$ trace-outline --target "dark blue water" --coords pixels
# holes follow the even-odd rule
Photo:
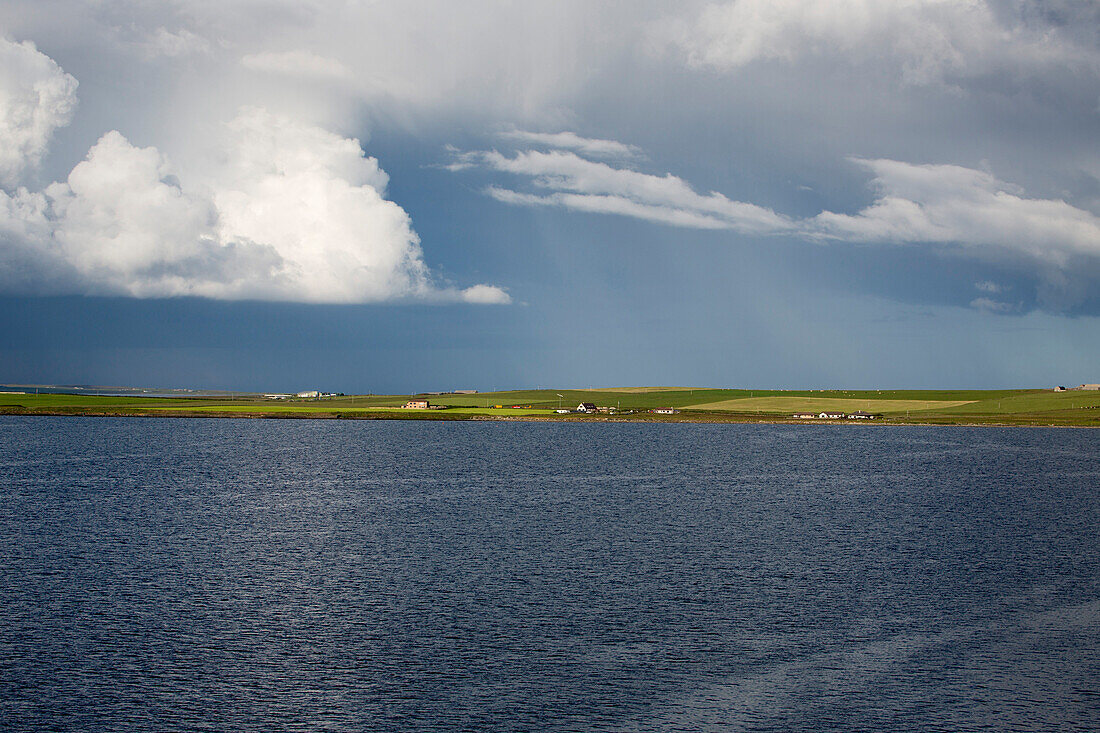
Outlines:
[[[0,726],[7,730],[151,731],[684,730],[1099,730],[1100,709],[1100,431],[972,428],[386,422],[0,417]]]

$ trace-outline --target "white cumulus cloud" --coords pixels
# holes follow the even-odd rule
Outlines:
[[[506,291],[499,287],[485,284],[478,284],[459,291],[459,299],[467,303],[485,305],[504,304],[508,304],[512,302],[511,298]]]
[[[243,247],[226,246],[216,239],[213,227],[217,214],[210,202],[184,192],[172,174],[170,166],[155,148],[136,148],[116,130],[103,136],[69,175],[67,181],[49,185],[45,191],[52,232],[43,244],[74,268],[90,291],[138,296],[211,295],[233,288],[254,263],[241,262],[241,255],[257,257],[270,270],[278,259],[271,251],[250,243]]]
[[[284,261],[279,280],[273,281],[271,294],[286,299],[345,302],[375,301],[426,295],[432,288],[417,236],[404,209],[383,197],[388,178],[375,159],[364,157],[357,141],[253,109],[244,111],[230,126],[229,162],[215,175],[213,200],[218,212],[218,230],[221,241],[246,241],[266,244],[278,252]]]
[[[30,42],[17,43],[0,37],[0,185],[12,186],[19,182],[28,169],[34,168],[43,156],[54,131],[70,122],[77,103],[76,95],[77,81]]]
[[[65,179],[36,192],[21,188],[11,193],[0,191],[0,281],[10,290],[119,294],[137,297],[197,296],[222,299],[254,299],[325,303],[359,303],[404,300],[498,304],[511,302],[506,291],[483,283],[463,290],[434,283],[407,212],[384,196],[388,178],[375,159],[364,156],[358,141],[250,107],[227,126],[225,140],[213,157],[221,162],[181,183],[175,168],[155,147],[135,147],[118,131],[107,132]]]

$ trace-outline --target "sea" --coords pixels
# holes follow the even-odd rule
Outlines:
[[[1073,429],[820,425],[758,425],[51,417],[0,417],[0,731],[1098,731],[1100,722],[1100,431]]]

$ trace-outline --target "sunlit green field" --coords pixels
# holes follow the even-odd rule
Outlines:
[[[138,406],[147,407],[163,405],[186,405],[196,401],[191,399],[172,399],[141,397],[122,397],[60,394],[20,394],[0,393],[0,406],[20,405],[35,408],[67,407],[126,406]]]
[[[552,410],[576,408],[582,401],[620,409],[619,420],[705,421],[786,420],[793,412],[830,410],[863,411],[882,414],[882,423],[926,422],[942,423],[1066,425],[1100,425],[1100,392],[1036,390],[830,390],[804,391],[665,388],[619,388],[600,390],[528,390],[459,395],[427,395],[433,405],[447,406],[438,410],[402,409],[410,395],[362,395],[317,399],[270,400],[257,397],[168,397],[8,394],[0,393],[0,412],[23,414],[181,415],[424,419],[518,418],[587,420],[595,418],[581,415],[557,416]],[[683,411],[675,416],[653,416],[648,410],[659,407],[672,407]]]
[[[157,409],[164,411],[189,412],[195,411],[199,412],[291,414],[296,413],[308,414],[327,413],[346,415],[378,413],[397,414],[404,416],[429,418],[447,415],[491,415],[500,416],[543,415],[554,414],[551,410],[542,409],[486,408],[464,408],[458,407],[441,410],[405,409],[401,407],[375,406],[335,406],[322,403],[281,404],[257,403],[222,405],[174,405]]]
[[[869,412],[889,413],[951,408],[973,403],[969,401],[919,400],[822,398],[784,396],[777,397],[743,398],[690,406],[685,409],[704,410],[722,410],[785,413],[805,411],[818,412],[828,410],[854,411],[861,410]]]

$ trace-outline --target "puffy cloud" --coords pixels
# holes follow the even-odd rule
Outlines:
[[[210,203],[185,193],[173,176],[167,162],[155,148],[136,148],[115,130],[104,135],[90,150],[86,159],[73,169],[66,182],[51,184],[45,191],[52,223],[52,249],[75,269],[93,292],[121,293],[136,296],[161,296],[216,293],[255,268],[251,258],[266,262],[268,274],[277,260],[273,253],[255,245],[226,247],[214,237],[213,225],[217,215]]]
[[[283,299],[337,302],[360,302],[429,295],[432,289],[418,240],[406,211],[383,197],[388,178],[373,158],[365,158],[357,141],[256,110],[247,110],[230,125],[232,154],[226,166],[216,175],[213,199],[219,215],[218,231],[221,241],[251,241],[271,246],[285,261],[278,280],[272,282],[270,295]]]
[[[502,289],[483,284],[462,290],[434,285],[406,211],[384,197],[388,178],[375,159],[365,157],[357,141],[255,109],[246,109],[229,125],[220,164],[184,187],[166,158],[154,148],[137,148],[115,130],[103,136],[63,182],[51,184],[42,192],[0,193],[0,276],[10,289],[24,289],[36,281],[39,289],[146,297],[195,296],[225,299],[256,299],[307,302],[352,303],[413,299],[431,302],[506,303],[511,300]]]
[[[490,305],[497,304],[508,304],[512,302],[511,298],[506,291],[499,287],[485,284],[478,284],[460,291],[459,297],[464,302],[474,304]]]
[[[999,180],[987,172],[951,165],[919,165],[889,160],[856,160],[858,164],[871,171],[877,196],[871,205],[853,215],[823,212],[807,223],[811,234],[852,241],[959,243],[963,245],[1016,251],[1057,266],[1064,266],[1072,255],[1100,256],[1100,217],[1062,201],[1026,198],[1020,190]]]
[[[70,122],[77,103],[76,95],[77,81],[58,66],[52,59],[38,51],[32,42],[17,43],[0,37],[0,186],[15,186],[27,170],[36,166],[44,154],[54,131]]]
[[[761,60],[798,61],[806,57],[839,56],[855,63],[881,64],[885,60],[898,68],[906,81],[921,84],[944,80],[948,76],[973,76],[1000,69],[1018,72],[1031,68],[1059,68],[1084,64],[1096,71],[1100,57],[1093,44],[1074,42],[1072,33],[1059,33],[1059,26],[1046,19],[1042,23],[1028,3],[1020,3],[1017,13],[984,0],[739,0],[705,6],[692,21],[673,23],[656,34],[682,51],[689,65],[733,69]]]
[[[680,226],[709,229],[728,229],[748,233],[770,233],[791,229],[789,220],[764,207],[731,200],[719,193],[699,194],[682,179],[671,174],[657,176],[585,159],[572,152],[521,151],[512,158],[492,150],[456,154],[459,167],[477,164],[493,170],[528,177],[537,188],[552,190],[551,194],[541,195],[526,193],[491,186],[487,192],[498,200],[508,203],[528,205],[558,206],[587,212],[617,214]]]

